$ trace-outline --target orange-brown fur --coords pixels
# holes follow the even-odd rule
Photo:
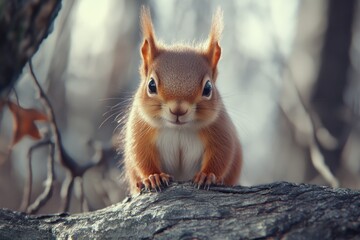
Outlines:
[[[133,104],[125,128],[125,171],[128,179],[131,192],[136,193],[143,187],[153,190],[159,189],[171,179],[169,173],[164,172],[165,164],[163,157],[169,154],[158,142],[159,134],[173,133],[168,128],[177,134],[173,143],[178,145],[179,155],[174,155],[176,159],[165,159],[167,164],[171,164],[171,161],[179,161],[179,164],[192,164],[185,161],[184,157],[189,156],[196,159],[198,149],[189,145],[186,149],[191,152],[186,153],[181,147],[189,136],[193,136],[191,132],[196,132],[194,143],[201,142],[201,167],[197,170],[192,179],[198,187],[222,183],[228,185],[236,184],[240,174],[242,163],[241,145],[236,134],[236,130],[227,113],[215,84],[217,76],[217,64],[221,55],[219,41],[222,29],[222,18],[220,10],[215,14],[207,42],[197,47],[182,45],[167,46],[158,42],[155,36],[149,10],[143,8],[141,14],[141,21],[143,36],[143,43],[140,51],[142,58],[142,63],[140,67],[141,83],[135,95]],[[212,85],[211,96],[203,96],[203,89],[208,80]],[[156,85],[156,93],[149,93],[149,82],[152,78]],[[172,141],[172,136],[160,135]],[[176,150],[177,146],[172,145],[171,141],[170,146]]]

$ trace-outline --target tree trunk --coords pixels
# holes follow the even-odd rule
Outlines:
[[[23,67],[38,49],[42,40],[48,36],[52,24],[61,7],[61,0],[44,0],[34,1],[12,0],[10,1],[0,1],[0,96],[4,95],[4,90],[9,89],[13,86],[22,71]]]
[[[353,30],[353,25],[356,14],[356,0],[349,0],[345,1],[337,0],[330,0],[328,3],[327,22],[327,28],[324,37],[324,43],[322,51],[320,69],[314,89],[312,100],[315,110],[319,117],[321,122],[338,141],[338,146],[334,149],[327,149],[323,146],[319,145],[327,164],[333,172],[339,167],[344,146],[348,138],[351,128],[351,122],[347,116],[348,110],[344,103],[344,95],[348,82],[348,73],[351,64],[350,57],[350,52]]]
[[[127,198],[122,202],[94,212],[70,215],[64,214],[37,216],[29,216],[22,213],[5,210],[0,210],[0,239],[150,239],[277,239],[285,237],[287,239],[347,239],[360,237],[360,192],[346,189],[334,189],[314,185],[296,184],[282,182],[251,187],[229,187],[217,186],[211,187],[209,191],[196,189],[189,183],[174,183],[159,193],[146,193],[133,198]]]

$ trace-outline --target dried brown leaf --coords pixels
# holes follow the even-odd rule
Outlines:
[[[12,145],[13,146],[19,142],[24,136],[29,136],[35,139],[41,139],[41,135],[38,128],[35,124],[35,121],[48,121],[48,117],[44,114],[35,109],[29,108],[31,109],[25,109],[18,105],[12,102],[8,102],[8,106],[13,115],[13,132],[14,136],[13,140]]]

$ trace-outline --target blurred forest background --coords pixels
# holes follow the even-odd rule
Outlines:
[[[157,36],[168,43],[180,41],[185,42],[201,41],[207,38],[212,15],[218,5],[223,9],[225,26],[221,43],[222,55],[219,65],[219,79],[217,83],[229,113],[236,125],[243,146],[244,156],[244,166],[240,181],[241,185],[252,185],[277,181],[301,182],[360,189],[360,20],[359,7],[355,0],[291,0],[183,1],[159,0],[155,1],[95,0],[64,0],[59,14],[54,23],[51,34],[43,43],[32,59],[32,69],[51,103],[61,139],[61,149],[55,145],[55,177],[52,183],[52,196],[37,213],[46,213],[64,210],[75,212],[99,209],[122,200],[127,195],[121,176],[121,154],[116,153],[116,138],[121,127],[117,122],[139,82],[138,69],[140,58],[139,49],[141,38],[139,27],[139,14],[141,5],[150,6]],[[25,205],[35,201],[49,184],[43,181],[48,177],[47,160],[52,148],[36,148],[32,153],[32,184],[31,195],[26,203],[26,189],[29,172],[29,149],[42,141],[26,137],[13,146],[13,120],[9,108],[3,108],[0,115],[0,207],[27,210]],[[28,63],[9,98],[25,109],[32,108],[44,113],[43,103],[36,97],[37,92]],[[40,121],[37,125],[44,139],[54,139],[48,123]],[[74,164],[66,167],[59,159],[59,151]],[[66,197],[69,202],[64,205]]]

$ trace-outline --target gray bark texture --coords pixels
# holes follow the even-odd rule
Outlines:
[[[313,185],[279,182],[270,184],[250,187],[234,187],[214,186],[208,190],[196,189],[189,183],[173,183],[161,192],[157,193],[143,193],[138,196],[126,199],[122,202],[94,212],[70,215],[66,214],[32,216],[4,209],[0,211],[0,239],[308,239],[360,239],[360,192],[346,189],[335,189]]]

